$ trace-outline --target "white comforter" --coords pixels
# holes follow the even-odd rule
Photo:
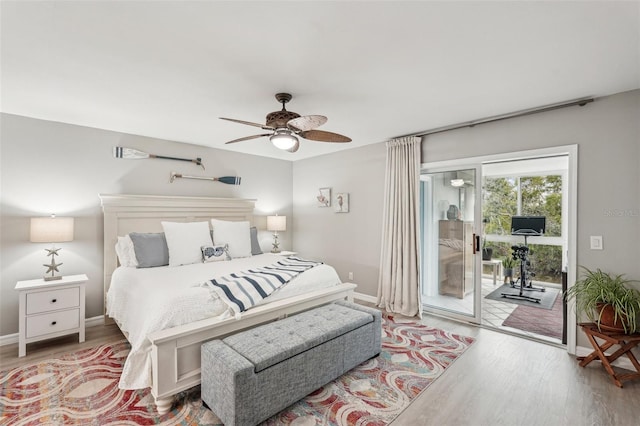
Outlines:
[[[235,259],[231,261],[192,264],[178,267],[136,268],[120,267],[114,271],[107,297],[107,314],[116,320],[123,332],[127,333],[132,347],[124,366],[119,385],[120,389],[141,389],[151,386],[151,375],[150,342],[146,339],[147,335],[153,332],[212,317],[225,318],[229,316],[229,308],[206,287],[201,285],[206,281],[224,275],[256,267],[265,266],[276,262],[282,257],[270,254],[264,254],[245,258]],[[307,292],[340,284],[340,280],[334,268],[327,265],[320,265],[303,273],[265,299],[263,303],[303,294]]]

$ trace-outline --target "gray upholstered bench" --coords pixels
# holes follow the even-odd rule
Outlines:
[[[379,354],[381,350],[381,314],[378,310],[346,302],[336,302],[230,336],[222,340],[214,340],[201,345],[201,387],[202,399],[227,426],[240,425],[256,425],[363,362]]]

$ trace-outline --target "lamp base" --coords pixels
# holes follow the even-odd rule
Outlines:
[[[43,279],[45,281],[53,281],[62,279],[62,276],[44,276]]]
[[[271,253],[280,253],[278,237],[277,231],[273,233],[274,239],[273,245],[272,243],[273,248],[271,251]]]

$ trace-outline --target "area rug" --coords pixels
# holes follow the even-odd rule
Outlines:
[[[125,340],[115,343],[75,352],[1,373],[0,394],[0,425],[154,425],[221,425],[220,420],[201,403],[199,387],[177,395],[172,411],[162,416],[157,415],[149,390],[126,391],[118,389],[117,383],[130,347]],[[383,350],[379,356],[364,363],[263,423],[264,424],[387,425],[419,394],[437,378],[473,343],[474,339],[453,334],[408,320],[385,316],[383,320]]]
[[[534,297],[540,299],[539,303],[530,301],[503,297],[501,293],[505,293],[513,295],[518,295],[520,291],[519,288],[512,288],[509,284],[505,284],[488,294],[485,298],[498,301],[526,306],[551,310],[559,293],[558,289],[547,287],[545,292],[535,291],[524,291],[523,295]]]
[[[518,306],[505,320],[501,325],[537,334],[562,340],[563,328],[562,297],[556,297],[553,307],[549,310],[536,308],[529,306]]]

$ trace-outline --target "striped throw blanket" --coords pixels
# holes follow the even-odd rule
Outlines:
[[[213,291],[227,304],[235,316],[239,319],[240,313],[254,306],[282,286],[303,272],[323,263],[311,261],[291,256],[270,265],[230,274],[210,280],[204,283]]]

